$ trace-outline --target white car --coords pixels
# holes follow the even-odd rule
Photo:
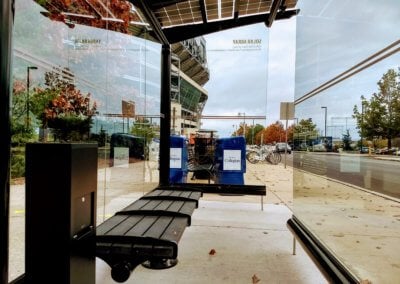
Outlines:
[[[276,151],[279,152],[285,152],[285,148],[287,149],[287,153],[290,154],[291,154],[292,149],[291,149],[290,145],[289,145],[286,143],[277,143],[275,146]]]

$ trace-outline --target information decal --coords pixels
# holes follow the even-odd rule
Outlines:
[[[182,148],[170,148],[170,166],[171,170],[173,168],[178,169],[182,168]]]
[[[224,150],[223,153],[223,170],[235,170],[240,171],[241,169],[241,150]]]
[[[124,167],[128,168],[129,166],[129,148],[125,147],[114,147],[114,166],[117,167]]]

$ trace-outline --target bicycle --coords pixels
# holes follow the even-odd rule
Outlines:
[[[280,163],[282,158],[280,153],[276,151],[272,148],[266,145],[257,148],[253,148],[247,151],[246,156],[246,158],[250,163],[255,164],[264,161],[266,161],[271,164],[276,165]]]

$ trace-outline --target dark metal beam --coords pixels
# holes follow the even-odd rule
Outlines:
[[[202,18],[204,24],[207,24],[207,15],[206,11],[205,4],[204,0],[199,0],[199,2]]]
[[[235,21],[237,18],[238,20],[239,14],[239,10],[240,0],[236,0],[238,1],[235,1],[234,16]]]
[[[171,80],[171,50],[170,45],[162,45],[161,62],[161,91],[160,114],[160,152],[159,156],[160,160],[159,183],[161,185],[169,185],[170,142],[171,122],[171,100],[170,96]]]
[[[10,97],[12,77],[11,76],[11,68],[12,50],[11,50],[13,23],[13,0],[2,0],[0,6],[0,131],[1,135],[0,142],[0,226],[0,283],[8,283],[8,262],[9,240],[9,215],[10,173],[10,145],[11,141],[10,122]]]
[[[207,25],[202,24],[198,24],[179,26],[168,28],[162,29],[165,35],[170,43],[174,43],[199,36],[229,29],[242,26],[265,22],[267,17],[268,17],[269,13],[265,13],[251,16],[241,17],[237,19],[232,19],[213,22],[208,22]],[[297,15],[299,10],[295,9],[296,10],[289,10],[277,13],[275,20],[279,20],[288,19],[293,16]]]
[[[266,22],[266,26],[269,28],[271,27],[273,22],[276,18],[277,14],[282,2],[282,0],[274,0],[271,6],[270,13],[267,18],[265,24]]]
[[[154,14],[152,8],[148,5],[147,1],[133,0],[129,0],[133,5],[139,8],[144,15],[151,26],[155,35],[155,36],[159,41],[160,43],[164,45],[169,44],[169,42],[167,38],[163,32],[161,25]]]

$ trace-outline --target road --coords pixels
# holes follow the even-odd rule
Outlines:
[[[397,161],[379,159],[376,157],[366,155],[352,154],[324,153],[306,152],[295,152],[287,156],[287,165],[320,175],[322,175],[351,184],[379,193],[400,199],[400,159]],[[284,162],[284,156],[281,161]]]

